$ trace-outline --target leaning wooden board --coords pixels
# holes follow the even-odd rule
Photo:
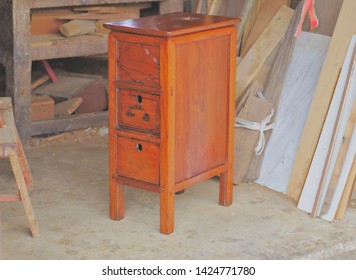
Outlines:
[[[355,152],[356,144],[354,132],[337,182],[336,189],[331,200],[328,211],[322,215],[320,212],[325,198],[332,174],[340,149],[344,140],[344,135],[356,95],[356,75],[354,71],[349,69],[354,69],[354,52],[356,45],[356,36],[353,36],[338,82],[321,134],[302,193],[299,201],[298,208],[307,212],[313,212],[316,206],[315,214],[329,221],[333,220],[343,191],[352,163]],[[319,187],[322,182],[321,188]],[[320,192],[320,198],[318,197]]]
[[[266,0],[264,1],[263,1],[259,12],[255,22],[247,38],[243,43],[242,48],[240,54],[241,57],[244,57],[260,35],[276,13],[280,8],[280,7],[284,5],[288,5],[289,0]]]
[[[342,66],[352,35],[356,33],[356,18],[355,14],[356,8],[356,0],[344,0],[328,51],[320,76],[312,104],[310,109],[297,154],[286,194],[295,200],[299,200],[310,166],[317,144],[333,93],[338,77],[339,71]]]
[[[275,120],[275,126],[268,141],[262,162],[259,179],[256,182],[279,192],[285,193],[288,187],[288,183],[296,154],[297,153],[298,145],[313,97],[317,82],[322,66],[330,41],[331,37],[307,32],[302,32],[300,36],[296,41],[292,55],[291,60],[287,69],[281,90],[281,95],[279,99],[278,109]]]
[[[242,94],[252,80],[256,75],[268,57],[277,46],[280,42],[284,35],[287,29],[292,17],[294,12],[290,7],[282,6],[267,26],[238,66],[236,73],[236,99],[239,100]]]

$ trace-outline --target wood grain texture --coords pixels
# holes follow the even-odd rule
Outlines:
[[[356,181],[356,156],[353,161],[351,169],[342,195],[337,211],[335,215],[335,219],[341,220],[344,216],[347,206],[347,204],[349,200],[352,193],[353,188],[355,187]]]
[[[68,6],[80,6],[84,4],[87,5],[98,5],[98,0],[85,0],[85,3],[83,3],[83,0],[60,0],[56,1],[50,0],[33,0],[28,2],[30,2],[30,7],[33,8],[50,8]],[[141,1],[139,0],[100,0],[100,5],[113,4],[132,3],[136,3]],[[169,5],[178,0],[145,0],[145,2],[168,2],[164,5]]]
[[[5,57],[6,79],[6,96],[12,96],[14,101],[14,115],[19,134],[25,146],[29,146],[30,136],[31,110],[31,96],[25,93],[31,93],[31,81],[27,74],[31,72],[31,63],[30,48],[29,44],[30,40],[30,15],[25,12],[30,3],[17,0],[13,1],[5,1],[4,11],[7,15],[1,20],[6,20],[6,37],[9,42],[6,42],[4,50],[7,55]]]
[[[176,61],[176,79],[180,79],[181,83],[176,83],[176,114],[175,118],[176,122],[175,134],[176,152],[176,160],[175,164],[176,168],[176,183],[197,175],[223,163],[227,160],[227,140],[221,141],[221,135],[228,135],[228,116],[229,84],[227,84],[227,79],[230,69],[229,51],[218,53],[215,50],[220,49],[230,50],[230,34],[221,35],[213,39],[203,39],[209,37],[208,33],[201,36],[195,35],[196,39],[191,38],[191,42],[187,45],[186,40],[175,40],[176,46],[176,55],[181,59]],[[204,75],[191,75],[191,73],[204,73]]]
[[[246,39],[245,39],[240,52],[240,56],[244,57],[255,42],[276,13],[282,5],[287,5],[288,0],[263,0],[260,10],[256,18],[256,20],[249,34]]]
[[[12,168],[20,196],[4,196],[0,197],[0,201],[12,201],[21,200],[24,207],[31,231],[33,237],[39,237],[39,232],[38,227],[32,207],[30,199],[28,194],[27,187],[31,185],[32,181],[32,177],[24,153],[22,145],[19,138],[15,124],[14,118],[11,97],[0,98],[0,116],[3,120],[2,126],[0,129],[0,157],[9,158],[11,163]]]
[[[279,47],[275,58],[273,64],[264,92],[265,98],[273,104],[275,112],[278,112],[278,107],[279,99],[281,92],[282,85],[285,78],[287,68],[289,64],[294,46],[295,42],[295,37],[294,35],[301,17],[302,9],[304,2],[305,1],[301,1],[297,7],[290,22],[285,35]],[[251,162],[248,174],[246,177],[248,181],[255,181],[259,177],[260,173],[261,164],[264,157],[264,152],[259,156],[254,156]],[[266,144],[268,143],[271,131],[265,133]]]
[[[0,61],[5,65],[6,71],[6,88],[7,96],[15,95],[14,103],[15,119],[18,126],[19,133],[24,145],[28,147],[30,143],[31,127],[31,84],[31,60],[38,60],[98,54],[107,53],[107,38],[101,40],[97,37],[88,41],[74,42],[70,42],[68,46],[64,45],[49,45],[36,48],[30,48],[30,37],[31,33],[30,14],[31,9],[63,7],[83,6],[84,0],[62,0],[58,1],[46,0],[36,0],[30,1],[16,0],[12,1],[0,0],[0,25],[2,32],[2,36],[0,36],[0,48],[1,52]],[[144,2],[157,2],[164,12],[176,11],[179,3],[183,4],[181,0],[148,0]],[[135,0],[85,0],[85,5],[97,5],[116,4],[138,3],[143,1]]]
[[[285,74],[285,79],[283,83],[277,111],[275,119],[275,125],[268,142],[262,162],[259,177],[256,182],[274,190],[285,193],[287,191],[289,179],[298,147],[299,142],[314,94],[318,79],[330,41],[330,37],[311,33],[302,32],[295,44],[291,59]]]
[[[285,6],[283,6],[273,18],[256,42],[243,59],[237,68],[236,75],[237,82],[236,89],[236,100],[239,101],[243,92],[262,66],[268,57],[271,53],[277,46],[282,39],[288,27],[290,21],[293,15],[293,10]]]
[[[65,24],[61,25],[59,29],[62,35],[66,37],[70,37],[87,34],[95,32],[96,28],[96,26],[95,21],[89,20],[84,20],[80,19],[82,20],[72,20]]]
[[[0,98],[0,116],[2,120],[2,125],[0,129],[0,156],[5,157],[15,154],[17,154],[17,137],[13,113],[11,98]]]
[[[24,207],[29,224],[32,236],[35,238],[39,238],[39,230],[38,226],[32,206],[30,198],[28,193],[26,184],[25,179],[23,175],[21,166],[20,161],[18,155],[11,155],[10,158],[11,164],[19,191],[22,203]]]
[[[121,41],[118,45],[117,53],[118,61],[118,66],[117,79],[123,82],[133,84],[143,84],[143,83],[147,86],[151,86],[156,88],[160,88],[160,47],[156,45],[148,45],[137,43],[127,42]]]
[[[340,176],[349,147],[350,142],[352,137],[355,125],[356,117],[356,100],[355,98],[348,121],[344,117],[343,121],[347,123],[345,130],[342,137],[342,141],[338,150],[338,154],[335,162],[332,168],[332,172],[329,184],[326,186],[320,185],[324,188],[326,188],[324,200],[320,212],[321,215],[327,213],[329,207],[336,190],[338,181]],[[352,78],[355,67],[356,61],[356,43],[353,52],[353,59],[348,72],[346,83],[344,89],[342,93],[342,99],[339,106],[338,111],[337,118],[335,122],[334,129],[329,150],[331,154],[332,153],[339,128],[341,125],[340,123],[343,117],[344,110],[346,109],[347,105],[345,102],[350,99],[348,97],[350,86],[352,82]],[[321,192],[324,190],[318,191],[319,197],[315,198],[320,200]]]
[[[100,126],[104,126],[108,124],[108,112],[103,111],[105,112],[90,113],[74,115],[70,118],[66,118],[50,120],[38,121],[31,123],[31,136],[51,133],[55,133],[72,130],[80,129],[84,129],[90,127]]]
[[[155,16],[151,16],[130,20],[105,24],[106,27],[114,31],[125,32],[135,34],[152,36],[157,37],[171,38],[177,36],[185,35],[212,29],[215,28],[220,28],[232,25],[238,23],[241,19],[222,16],[214,16],[202,14],[186,13],[169,13],[171,14],[161,15],[158,23]]]
[[[245,128],[235,128],[235,148],[234,171],[234,184],[239,184],[245,181],[249,166],[255,152],[255,148],[257,144],[259,137],[259,131],[252,130]],[[273,108],[272,104],[266,100],[256,97],[257,92],[253,92],[248,98],[238,117],[242,119],[259,123],[268,116]]]
[[[120,89],[117,98],[117,113],[118,127],[123,129],[128,128],[132,130],[144,132],[151,131],[155,135],[159,136],[160,132],[160,101],[159,96],[135,91],[131,91],[123,89]]]
[[[164,1],[160,2],[159,7],[159,13],[161,14],[165,14],[175,12],[182,12],[183,10],[183,0],[167,0],[169,1]]]
[[[352,35],[356,33],[356,18],[353,13],[356,8],[356,2],[351,0],[344,0],[328,51],[319,79],[312,104],[307,119],[294,164],[287,192],[287,195],[295,200],[299,200],[316,147],[322,128],[338,77],[339,70],[342,66]]]
[[[353,102],[356,97],[356,92],[355,88],[356,84],[354,77],[348,78],[351,73],[354,47],[356,42],[356,36],[353,36],[343,67],[338,80],[337,86],[330,105],[321,133],[306,180],[298,205],[298,208],[310,213],[314,210],[316,200],[320,200],[315,211],[316,215],[319,216],[326,193],[326,186],[328,186],[331,178],[332,171],[336,161],[338,153],[340,149],[344,134],[350,114]],[[333,219],[334,212],[341,189],[343,185],[342,180],[346,181],[345,174],[346,170],[344,166],[350,163],[345,160],[343,166],[342,175],[340,174],[337,186],[338,191],[334,195],[328,211],[329,212],[320,216],[329,220]],[[348,149],[348,153],[356,146],[351,145]],[[327,168],[324,167],[328,164]]]
[[[130,139],[121,137],[117,137],[117,174],[120,176],[131,178],[153,184],[159,184],[159,172],[160,152],[159,145],[152,143],[142,141],[135,139]]]
[[[176,30],[178,25],[173,28],[181,34],[166,38],[161,37],[161,30],[156,30],[155,35],[144,30],[131,34],[115,30],[109,35],[110,49],[110,88],[110,145],[116,145],[110,152],[110,173],[111,217],[116,218],[123,218],[123,209],[117,202],[123,202],[122,183],[157,192],[160,196],[160,233],[169,234],[174,231],[174,197],[175,193],[201,181],[217,175],[221,176],[219,187],[219,204],[227,206],[232,203],[233,122],[234,112],[235,79],[236,59],[236,28],[232,25],[237,21],[218,17],[207,30],[206,22],[189,30]],[[196,16],[184,14],[175,15],[170,20],[190,20]],[[142,109],[147,113],[152,121],[148,126],[142,124]],[[122,122],[131,124],[124,129],[117,125],[118,115],[122,117]],[[132,58],[129,48],[137,49],[140,59]],[[131,151],[135,146],[140,152],[133,160]],[[167,26],[174,26],[174,21],[159,27],[167,33]],[[167,16],[158,16],[150,19],[159,23]],[[120,51],[120,45],[127,46],[127,52]],[[159,133],[153,135],[151,127],[156,127]],[[116,97],[121,94],[125,95],[121,100]],[[146,19],[136,25],[142,26]],[[158,77],[151,80],[152,73]],[[216,28],[216,22],[222,28]],[[117,156],[111,154],[114,150]],[[116,108],[122,106],[121,111]]]
[[[31,100],[31,105],[32,115],[31,120],[33,121],[46,120],[53,119],[54,117],[54,100],[49,96],[33,96]]]
[[[83,101],[83,98],[81,97],[75,97],[68,100],[61,102],[56,103],[54,107],[54,115],[56,118],[67,117],[74,113],[76,109],[80,106]]]

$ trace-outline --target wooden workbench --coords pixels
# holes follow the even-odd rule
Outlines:
[[[6,96],[13,97],[15,120],[21,139],[25,146],[29,146],[31,135],[62,131],[70,129],[77,129],[89,126],[102,125],[107,124],[107,112],[103,112],[81,115],[70,118],[36,122],[31,122],[31,69],[32,61],[57,58],[84,56],[103,53],[107,51],[107,40],[99,38],[94,41],[86,42],[82,42],[78,41],[64,45],[31,47],[30,41],[31,35],[30,16],[31,10],[35,9],[76,6],[85,5],[97,5],[127,3],[152,2],[160,2],[160,14],[178,11],[182,11],[183,7],[183,0],[59,0],[55,1],[51,0],[14,0],[10,1],[6,0],[0,0],[0,28],[2,36],[0,36],[0,63],[4,65],[6,70]]]

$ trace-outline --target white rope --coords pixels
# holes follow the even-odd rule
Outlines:
[[[274,109],[272,109],[270,114],[264,119],[259,123],[242,119],[237,117],[236,119],[235,117],[235,128],[240,127],[249,129],[259,131],[259,140],[255,148],[255,154],[257,155],[261,155],[265,147],[265,139],[264,132],[273,129],[275,124],[274,123],[270,124],[269,124],[274,114]]]

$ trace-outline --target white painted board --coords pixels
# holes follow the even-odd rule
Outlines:
[[[267,144],[264,157],[262,162],[259,179],[256,182],[276,191],[285,193],[288,187],[288,183],[291,173],[298,148],[300,138],[302,134],[309,109],[313,99],[319,76],[327,51],[331,38],[327,36],[306,32],[302,32],[300,36],[296,41],[289,66],[286,73],[286,77],[282,87],[278,108],[275,120],[275,126]]]

